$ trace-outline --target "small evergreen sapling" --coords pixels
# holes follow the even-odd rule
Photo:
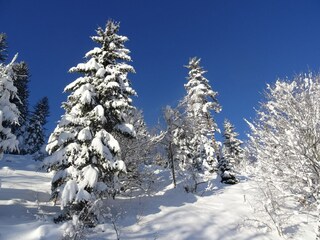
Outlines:
[[[223,154],[228,158],[230,163],[235,167],[240,165],[243,160],[244,156],[244,151],[242,147],[240,146],[244,143],[239,139],[238,140],[239,133],[235,132],[235,128],[231,123],[229,120],[225,119],[224,124],[224,130],[223,137],[224,135]]]
[[[228,120],[224,120],[224,132],[223,134],[224,140],[222,152],[222,157],[219,159],[218,166],[221,178],[222,183],[233,184],[237,183],[240,181],[235,177],[234,168],[235,166],[239,166],[239,165],[243,158],[243,153],[244,151],[241,146],[242,142],[241,140],[237,139],[238,133],[235,132],[235,128]]]

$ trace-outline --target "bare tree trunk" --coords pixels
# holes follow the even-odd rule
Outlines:
[[[172,143],[170,141],[169,148],[169,158],[171,162],[171,168],[173,180],[174,188],[176,188],[176,178],[175,173],[174,162],[173,151],[172,147]]]
[[[316,240],[320,240],[320,189],[318,189],[317,196],[318,212],[318,220],[317,233]]]

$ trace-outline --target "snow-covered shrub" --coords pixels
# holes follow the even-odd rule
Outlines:
[[[63,236],[62,240],[80,240],[85,238],[84,235],[84,225],[82,221],[81,222],[78,215],[73,215],[71,220],[70,220],[66,222],[62,225],[63,232]]]
[[[126,117],[126,122],[130,123],[119,126],[122,127],[116,130],[118,131],[113,133],[115,138],[119,143],[121,150],[121,158],[125,164],[126,170],[126,174],[122,174],[119,176],[120,182],[121,180],[123,190],[133,192],[139,193],[143,193],[151,188],[153,180],[153,172],[148,170],[148,166],[153,165],[153,157],[154,157],[152,152],[155,144],[151,135],[148,131],[145,123],[143,117],[142,111],[136,109],[132,109],[134,110],[129,111]],[[130,135],[135,137],[127,137],[129,131]],[[134,129],[133,131],[132,126]]]
[[[309,73],[296,76],[292,81],[277,80],[275,84],[267,87],[266,98],[257,112],[256,120],[252,123],[248,122],[251,129],[248,145],[248,156],[254,156],[256,166],[255,171],[258,180],[264,195],[267,199],[265,208],[269,214],[275,221],[279,232],[281,233],[284,225],[289,221],[280,217],[285,212],[286,219],[290,208],[292,215],[296,209],[307,208],[315,209],[319,197],[320,175],[320,163],[319,159],[320,141],[320,76]]]

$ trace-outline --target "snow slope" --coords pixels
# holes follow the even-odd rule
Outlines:
[[[106,206],[111,207],[113,213],[109,221],[85,232],[85,238],[93,240],[104,239],[116,239],[115,227],[121,239],[191,239],[235,239],[239,240],[260,239],[270,239],[274,240],[281,239],[266,216],[256,212],[252,206],[252,198],[256,190],[253,181],[242,180],[240,184],[230,186],[222,184],[217,180],[213,180],[211,187],[204,183],[200,188],[199,195],[187,194],[180,185],[175,189],[170,185],[168,180],[170,176],[168,172],[158,171],[158,179],[156,183],[158,193],[138,198],[126,198],[122,197],[115,200],[105,200]],[[0,162],[0,177],[1,181],[0,194],[0,240],[46,240],[61,239],[66,228],[66,224],[54,224],[51,219],[59,213],[60,208],[49,202],[51,175],[40,170],[38,162],[33,161],[31,157],[7,155]],[[293,239],[314,239],[313,222],[306,219],[300,228],[300,233]]]
[[[117,226],[119,233],[121,239],[164,239],[177,240],[186,239],[190,240],[199,239],[208,239],[212,240],[225,239],[241,239],[245,240],[252,239],[280,239],[274,231],[268,232],[266,226],[258,226],[255,221],[253,225],[250,219],[254,219],[254,213],[253,209],[248,202],[246,195],[246,189],[250,188],[250,182],[246,182],[236,185],[226,185],[216,182],[217,185],[209,190],[202,192],[204,196],[199,196],[185,192],[181,186],[174,190],[170,184],[157,194],[153,196],[145,197],[139,201],[125,199],[109,200],[108,204],[123,211],[126,215],[117,217]],[[97,227],[91,234],[91,239],[116,239],[115,232],[109,223],[104,226]],[[205,183],[203,190],[208,187]]]
[[[51,178],[50,174],[38,171],[38,167],[39,163],[36,162],[29,157],[21,156],[6,155],[0,162],[0,179],[1,183],[0,192],[0,239],[2,240],[8,239],[12,240],[17,239],[31,240],[36,239],[58,239],[61,234],[55,231],[56,227],[51,221],[51,216],[55,214],[59,209],[48,202],[50,197],[50,184]]]

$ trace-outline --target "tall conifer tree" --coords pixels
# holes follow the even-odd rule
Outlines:
[[[196,58],[192,58],[187,66],[189,73],[187,78],[188,82],[185,85],[186,95],[176,108],[167,107],[164,115],[167,125],[167,130],[163,138],[168,154],[168,161],[172,171],[174,185],[176,172],[179,172],[179,176],[183,176],[185,184],[186,191],[196,191],[198,183],[203,181],[207,173],[213,171],[215,167],[218,153],[219,153],[219,144],[215,138],[215,133],[219,130],[215,121],[212,115],[213,112],[218,113],[221,111],[221,107],[217,100],[217,92],[213,91],[208,81],[203,75],[206,73],[200,65],[200,59]]]
[[[18,124],[19,118],[19,111],[16,105],[11,100],[17,97],[17,89],[14,85],[13,78],[13,72],[12,67],[17,56],[17,54],[10,64],[6,65],[2,63],[0,66],[0,160],[2,157],[4,152],[9,151],[18,151],[18,141],[15,136],[11,131],[11,127],[16,124]]]
[[[219,130],[215,121],[212,116],[212,112],[218,113],[221,111],[221,107],[217,99],[217,92],[213,91],[208,80],[203,76],[206,72],[200,65],[200,59],[195,57],[191,59],[186,67],[189,69],[188,77],[188,81],[185,87],[187,94],[182,103],[185,107],[186,111],[186,118],[185,123],[189,129],[189,147],[192,158],[193,165],[199,170],[203,170],[205,168],[212,168],[216,160],[216,157],[219,147],[214,135]]]
[[[32,113],[31,113],[26,132],[25,147],[25,151],[29,154],[33,154],[39,151],[44,144],[46,139],[45,132],[45,127],[44,127],[47,122],[47,119],[49,115],[49,105],[48,98],[44,97],[36,104]]]
[[[28,87],[30,76],[29,69],[26,63],[22,61],[13,65],[13,74],[14,84],[17,89],[17,97],[13,99],[13,101],[19,109],[20,114],[19,121],[19,125],[12,126],[12,131],[17,137],[19,141],[19,145],[20,153],[25,154],[24,144],[25,146],[26,132],[28,123],[29,113],[29,85]]]
[[[5,61],[7,58],[8,57],[7,52],[7,40],[6,42],[7,37],[5,33],[0,33],[0,63]]]
[[[132,88],[127,75],[135,69],[126,63],[130,61],[129,51],[123,44],[129,39],[124,36],[118,35],[119,24],[113,21],[108,21],[105,28],[97,28],[97,35],[91,39],[99,45],[85,55],[88,61],[70,69],[71,73],[79,73],[83,75],[67,86],[64,91],[70,93],[66,102],[61,106],[65,109],[65,113],[49,139],[47,150],[50,155],[45,161],[51,169],[57,171],[52,181],[52,197],[60,199],[61,207],[66,209],[69,215],[86,212],[99,196],[114,196],[120,189],[118,178],[119,173],[125,170],[124,162],[120,159],[121,153],[119,145],[111,132],[117,131],[128,136],[135,136],[133,126],[125,121],[125,115],[129,109],[133,109],[131,97],[136,94]],[[79,217],[83,219],[86,214]]]

